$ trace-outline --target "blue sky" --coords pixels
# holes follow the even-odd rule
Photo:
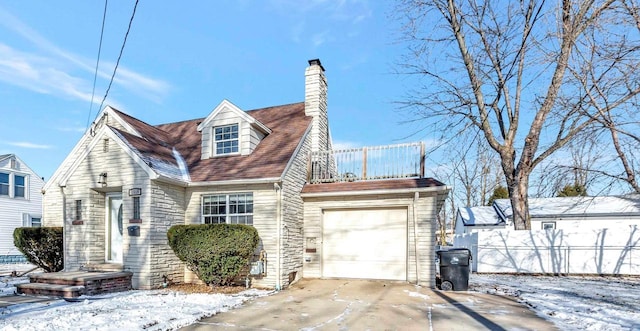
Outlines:
[[[341,146],[377,145],[430,139],[422,133],[411,136],[418,128],[414,125],[401,123],[406,116],[396,105],[410,85],[409,78],[393,74],[395,64],[404,50],[397,42],[398,24],[390,18],[391,2],[359,0],[170,1],[140,0],[132,27],[117,74],[106,103],[151,124],[158,124],[204,117],[225,98],[245,110],[304,101],[304,70],[309,59],[320,58],[329,81],[329,117],[334,142]],[[135,0],[109,1],[100,65],[93,106],[90,101],[104,5],[103,1],[6,1],[0,3],[0,107],[2,129],[0,133],[0,154],[15,153],[39,175],[48,179],[80,138],[86,128],[87,121],[95,118],[119,52]]]

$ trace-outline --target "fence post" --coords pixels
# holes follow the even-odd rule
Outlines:
[[[311,151],[308,155],[307,166],[307,183],[311,183],[313,179],[312,174],[312,155]]]
[[[419,176],[420,178],[424,178],[425,176],[425,161],[426,155],[425,148],[425,144],[426,143],[422,142],[420,144],[420,172]]]
[[[363,150],[363,166],[362,179],[365,180],[366,180],[367,176],[367,147],[364,147]]]

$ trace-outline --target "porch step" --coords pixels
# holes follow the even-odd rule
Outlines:
[[[98,264],[86,264],[82,269],[85,271],[98,272],[102,271],[104,272],[108,272],[123,271],[123,264],[111,263],[100,263]]]
[[[61,272],[47,273],[31,275],[29,284],[21,284],[16,286],[18,293],[56,296],[60,296],[68,298],[83,295],[95,295],[99,294],[126,291],[132,288],[131,280],[133,273],[124,271],[116,272],[98,272],[74,271],[72,272]]]
[[[41,283],[28,283],[26,284],[21,284],[17,285],[18,292],[24,294],[42,296],[55,296],[67,298],[72,298],[81,296],[84,292],[86,286],[74,286],[53,284]]]

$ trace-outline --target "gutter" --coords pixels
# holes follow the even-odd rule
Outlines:
[[[450,187],[446,186],[440,186],[436,187],[419,188],[399,189],[386,189],[372,190],[350,191],[325,192],[307,193],[301,193],[301,198],[320,197],[344,196],[365,195],[372,195],[393,194],[404,193],[409,194],[420,193],[422,192],[427,193],[431,192],[436,193],[447,193],[450,191]]]
[[[245,184],[264,184],[281,182],[281,177],[273,177],[269,178],[247,179],[231,180],[219,181],[197,182],[186,183],[186,186],[190,187],[213,186],[222,185]]]
[[[282,188],[278,183],[274,183],[273,186],[276,191],[276,224],[277,228],[276,245],[276,281],[275,290],[279,292],[282,288],[281,279],[281,247],[282,225],[282,214],[281,210],[282,206]]]

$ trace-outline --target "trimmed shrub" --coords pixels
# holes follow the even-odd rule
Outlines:
[[[223,286],[232,284],[234,278],[240,275],[241,271],[248,265],[253,254],[257,247],[259,239],[257,231],[253,226],[234,224],[200,224],[198,225],[176,225],[171,227],[167,233],[169,244],[178,258],[186,264],[189,269],[196,273],[200,280],[211,286]]]
[[[23,253],[29,262],[41,268],[47,272],[56,272],[62,270],[64,266],[63,253],[63,227],[21,227],[15,229],[13,234],[14,240],[14,244],[19,251]]]

